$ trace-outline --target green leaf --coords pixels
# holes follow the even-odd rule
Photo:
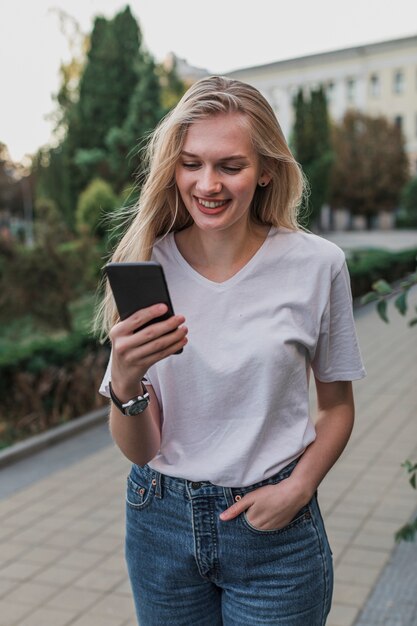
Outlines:
[[[389,322],[389,320],[386,313],[387,309],[387,304],[386,300],[380,300],[377,304],[377,311],[381,319],[387,323]]]
[[[378,294],[383,295],[389,295],[393,292],[392,288],[386,280],[380,279],[373,284],[372,287]]]
[[[409,481],[412,487],[415,489],[417,488],[416,481],[416,474],[414,473],[411,477]]]
[[[414,319],[410,320],[409,325],[411,327],[417,325],[417,318],[412,318]]]
[[[405,315],[407,311],[407,293],[403,292],[396,298],[394,304],[397,309],[401,315]]]
[[[361,298],[361,304],[364,305],[375,301],[378,299],[378,295],[374,292],[370,292],[366,294]]]
[[[395,534],[395,538],[396,542],[405,541],[413,541],[417,530],[417,520],[409,524],[407,524],[400,528]]]

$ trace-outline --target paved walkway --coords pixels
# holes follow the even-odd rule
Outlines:
[[[124,491],[129,464],[115,447],[109,444],[82,458],[73,458],[67,467],[58,467],[55,460],[49,475],[41,474],[35,468],[43,454],[33,457],[33,484],[24,479],[18,490],[4,495],[0,502],[0,626],[136,626],[123,555]],[[365,380],[355,383],[357,421],[348,448],[320,487],[320,500],[334,554],[335,564],[335,591],[333,608],[327,626],[368,626],[374,622],[358,621],[367,601],[390,561],[394,547],[394,532],[411,516],[417,505],[415,493],[409,485],[401,464],[406,458],[417,459],[417,369],[414,364],[417,351],[417,330],[408,328],[404,320],[391,307],[389,324],[383,324],[371,306],[356,311],[357,326],[368,376]],[[397,621],[377,622],[388,626],[413,626],[413,622]],[[10,475],[8,467],[0,471],[2,480]],[[31,461],[25,460],[28,473]]]

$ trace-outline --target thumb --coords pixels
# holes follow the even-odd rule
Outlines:
[[[227,509],[221,513],[219,517],[223,521],[228,521],[235,518],[247,509],[248,509],[252,502],[247,495],[241,499],[236,502]]]

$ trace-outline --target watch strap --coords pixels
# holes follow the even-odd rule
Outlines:
[[[131,406],[132,402],[141,401],[146,400],[148,404],[150,399],[149,392],[145,390],[142,383],[142,388],[145,392],[143,394],[134,397],[125,403],[122,403],[119,398],[115,394],[110,381],[109,384],[109,388],[110,396],[112,401],[121,413],[125,415],[129,415],[127,408]]]

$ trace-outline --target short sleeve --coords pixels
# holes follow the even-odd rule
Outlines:
[[[357,380],[366,376],[358,341],[353,314],[352,299],[349,272],[345,262],[340,270],[332,280],[329,297],[326,309],[322,317],[319,336],[311,365],[316,378],[323,382],[331,382],[339,380]]]
[[[99,388],[99,393],[105,397],[110,398],[110,394],[109,383],[111,380],[111,372],[112,356],[110,352],[110,358],[106,370]],[[150,384],[148,375],[141,380],[145,385],[145,386]]]
[[[99,388],[99,393],[104,396],[110,398],[109,381],[110,383],[111,377],[111,353],[110,356],[108,364],[103,378],[101,384]]]

